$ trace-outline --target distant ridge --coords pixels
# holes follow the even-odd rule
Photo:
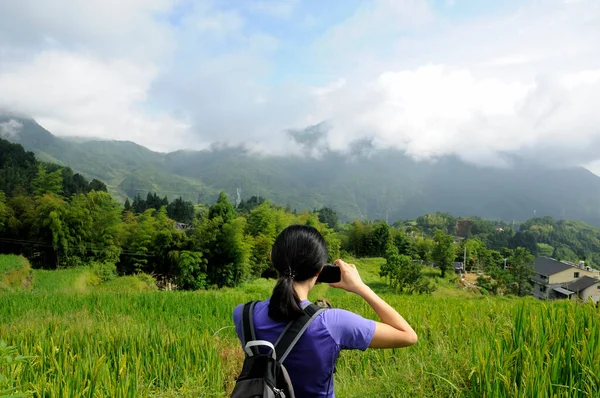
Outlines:
[[[366,218],[393,221],[398,219],[414,218],[426,213],[441,211],[460,216],[477,216],[508,221],[525,220],[536,215],[579,220],[600,226],[600,178],[584,168],[552,169],[522,159],[514,162],[514,167],[502,169],[472,165],[451,156],[439,159],[435,162],[418,162],[398,150],[381,150],[366,156],[357,153],[351,159],[336,152],[327,153],[319,159],[295,157],[253,156],[240,147],[219,146],[212,150],[196,151],[182,150],[166,154],[154,152],[133,142],[65,139],[56,137],[32,119],[0,115],[0,125],[20,124],[18,134],[5,134],[5,138],[19,143],[43,160],[60,162],[89,177],[105,181],[111,192],[122,199],[153,191],[171,198],[181,196],[188,200],[210,202],[215,200],[219,191],[224,190],[233,198],[238,187],[245,198],[258,195],[298,210],[330,206],[344,219]]]

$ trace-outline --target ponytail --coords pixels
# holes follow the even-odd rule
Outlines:
[[[296,319],[302,315],[303,311],[300,305],[300,300],[293,286],[293,279],[286,275],[281,275],[273,291],[269,306],[269,310],[268,314],[271,319],[278,321],[286,321]]]
[[[278,321],[288,321],[299,318],[304,312],[300,305],[300,300],[294,288],[294,282],[301,283],[317,275],[326,263],[328,258],[327,246],[321,234],[313,227],[302,225],[292,225],[283,230],[276,239],[271,250],[271,259],[273,267],[278,271],[279,277],[270,300],[268,316],[272,319]]]

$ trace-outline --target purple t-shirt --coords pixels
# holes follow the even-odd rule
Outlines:
[[[339,309],[328,309],[323,311],[314,319],[283,363],[289,374],[297,398],[310,397],[334,397],[333,377],[330,378],[341,349],[354,349],[367,350],[375,331],[375,322],[348,311]],[[255,304],[253,315],[256,338],[260,340],[266,340],[274,344],[288,322],[280,322],[272,320],[268,315],[268,307],[270,299]],[[242,339],[242,330],[241,321],[242,305],[237,306],[232,314],[238,338]],[[302,307],[309,303],[307,299],[301,302]]]

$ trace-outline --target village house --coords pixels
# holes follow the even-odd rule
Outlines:
[[[596,303],[600,302],[600,279],[593,278],[588,276],[584,276],[564,286],[564,289],[573,292],[571,298],[575,298],[576,297],[582,300],[587,302],[590,298]]]
[[[539,299],[581,299],[586,301],[590,298],[596,302],[600,301],[600,273],[581,263],[578,265],[564,261],[560,261],[546,257],[539,257],[535,259],[534,267],[535,273],[531,280],[533,296]]]

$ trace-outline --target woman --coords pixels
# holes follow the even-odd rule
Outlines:
[[[335,264],[341,268],[341,282],[329,285],[361,296],[372,307],[379,317],[381,322],[366,319],[354,313],[339,309],[331,309],[321,312],[308,328],[284,362],[293,385],[296,397],[333,397],[333,372],[340,349],[394,348],[410,346],[417,342],[417,335],[408,323],[389,305],[363,283],[356,267],[341,260],[336,260]],[[296,319],[303,314],[302,307],[308,303],[308,294],[315,284],[318,276],[328,259],[328,249],[322,236],[314,227],[295,225],[287,228],[278,236],[272,248],[270,260],[279,273],[279,278],[270,299],[255,304],[253,315],[256,338],[274,343],[290,320]],[[233,317],[238,337],[242,340],[241,313],[243,305],[235,307]]]

